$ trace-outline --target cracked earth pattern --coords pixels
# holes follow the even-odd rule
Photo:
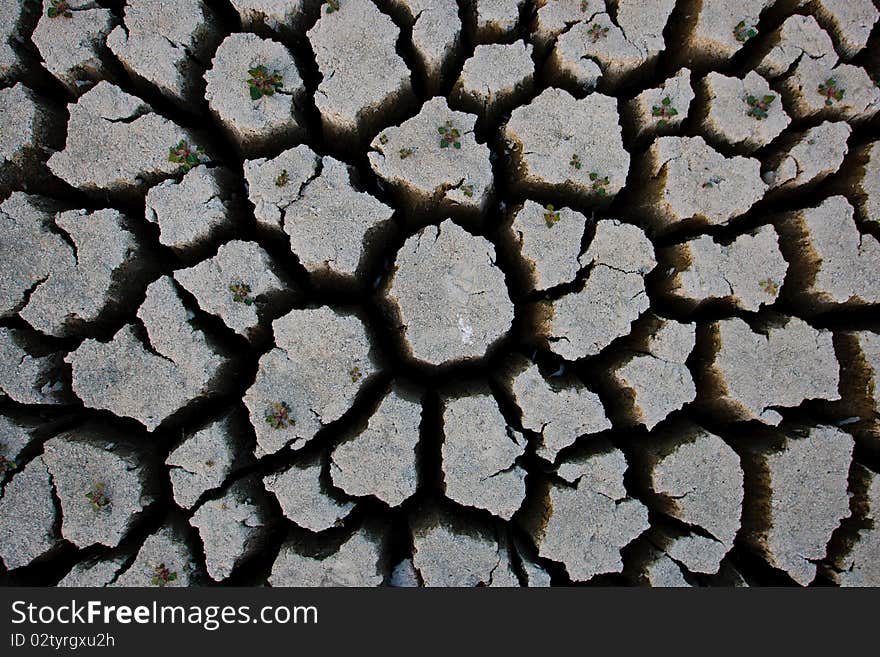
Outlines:
[[[661,586],[880,585],[880,32],[877,0],[258,0],[0,0],[0,521],[0,584],[51,586],[548,586],[581,584]]]

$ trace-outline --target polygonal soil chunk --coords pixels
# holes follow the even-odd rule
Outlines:
[[[595,87],[600,77],[608,87],[614,88],[624,82],[633,72],[654,61],[664,47],[662,31],[675,4],[674,0],[664,0],[648,3],[623,0],[617,5],[616,20],[612,20],[608,14],[590,12],[590,17],[578,22],[559,36],[548,62],[552,77],[573,83],[576,87],[589,89]]]
[[[266,532],[266,513],[260,502],[264,495],[256,478],[247,478],[232,485],[223,497],[207,501],[198,508],[190,520],[190,524],[198,530],[205,550],[207,572],[212,579],[219,581],[227,579],[238,565],[252,556],[261,548]]]
[[[398,506],[416,492],[418,481],[416,449],[419,441],[422,411],[421,401],[398,390],[391,390],[384,398],[363,431],[338,445],[332,452],[330,472],[334,485],[353,496],[364,496],[371,495],[394,507]]]
[[[195,100],[199,90],[204,65],[220,38],[216,16],[201,0],[126,0],[124,24],[115,28],[107,38],[107,45],[133,77],[146,81],[172,100],[187,102]]]
[[[20,404],[63,404],[69,402],[67,388],[60,370],[62,365],[61,354],[55,353],[41,356],[32,354],[42,350],[32,343],[29,335],[21,331],[0,327],[0,395],[4,394]]]
[[[783,132],[792,121],[785,112],[781,100],[771,89],[768,82],[751,70],[742,80],[711,72],[702,80],[703,92],[706,97],[707,111],[702,121],[701,128],[708,136],[727,145],[740,147],[747,152],[752,152],[769,143]]]
[[[649,586],[653,588],[684,588],[692,585],[684,577],[682,566],[674,561],[667,553],[648,542],[646,542],[633,551],[633,561],[627,567],[629,577],[640,585]]]
[[[845,554],[837,558],[832,578],[841,586],[848,587],[880,587],[880,563],[876,558],[880,550],[880,476],[860,466],[854,466],[859,478],[863,480],[865,513],[864,523],[858,530]]]
[[[822,180],[839,169],[848,153],[847,142],[853,130],[845,121],[838,122],[826,122],[805,132],[792,135],[782,147],[779,153],[771,157],[773,164],[770,168],[770,180],[771,188],[788,190]]]
[[[113,28],[115,22],[111,11],[95,6],[68,7],[69,15],[50,16],[49,11],[57,1],[44,0],[42,15],[31,39],[39,52],[45,68],[57,78],[73,95],[78,95],[94,82],[100,81],[107,73],[101,54],[107,36]]]
[[[274,587],[376,587],[382,584],[387,566],[384,546],[385,536],[377,530],[372,528],[361,528],[334,548],[319,547],[291,540],[283,545],[272,568],[269,583]]]
[[[473,0],[473,21],[471,27],[476,30],[474,36],[477,42],[482,43],[500,40],[514,31],[518,25],[520,8],[525,0]]]
[[[60,541],[56,533],[57,513],[53,496],[54,489],[51,476],[41,457],[37,457],[18,472],[0,493],[0,560],[9,571],[19,568],[53,551]]]
[[[153,500],[149,490],[154,472],[146,460],[145,455],[133,445],[120,442],[117,434],[87,427],[74,430],[45,443],[43,459],[49,469],[60,501],[62,518],[61,531],[63,537],[78,547],[83,548],[96,544],[114,547],[120,543],[138,517]]]
[[[371,151],[368,155],[371,167],[381,179],[393,186],[402,196],[406,205],[435,205],[442,208],[461,207],[471,210],[484,210],[492,190],[492,174],[489,148],[484,144],[477,143],[474,133],[475,115],[450,110],[444,98],[435,97],[424,104],[418,115],[377,135],[370,145]]]
[[[640,475],[645,478],[650,495],[647,501],[649,506],[692,527],[698,527],[708,533],[718,546],[692,539],[690,546],[691,560],[705,560],[720,553],[710,570],[698,572],[717,572],[721,557],[731,549],[740,526],[743,498],[743,474],[738,455],[720,438],[695,425],[674,426],[654,440],[639,457]]]
[[[256,243],[235,240],[221,246],[215,257],[201,262],[192,268],[176,271],[173,278],[194,295],[201,309],[220,318],[230,328],[248,338],[253,338],[267,297],[283,289],[285,285],[273,271],[274,264],[268,254]]]
[[[672,321],[658,320],[654,330],[637,352],[625,356],[611,367],[610,376],[621,389],[627,423],[634,426],[644,424],[649,431],[673,412],[695,399],[696,389],[691,374],[685,363],[696,343],[696,327],[692,324],[683,324]]]
[[[261,456],[279,451],[288,445],[298,448],[313,437],[322,427],[338,419],[349,409],[364,381],[376,372],[367,333],[361,321],[356,316],[340,314],[328,308],[294,310],[273,323],[276,346],[261,358],[255,381],[244,397],[257,438],[256,455]]]
[[[132,230],[133,222],[112,208],[89,213],[85,210],[73,210],[56,214],[54,223],[48,229],[58,231],[70,241],[69,245],[59,236],[61,250],[55,252],[49,273],[33,291],[19,315],[33,327],[47,334],[59,336],[81,333],[105,314],[120,309],[128,293],[145,283],[140,247]]]
[[[546,49],[556,37],[578,22],[590,20],[594,14],[605,11],[605,0],[588,0],[577,2],[569,0],[536,0],[537,11],[535,16],[532,35],[540,50]]]
[[[538,554],[531,545],[527,547],[523,541],[514,538],[514,547],[522,565],[522,585],[528,587],[551,587],[551,577],[541,565],[536,562],[534,557]]]
[[[818,0],[815,4],[816,15],[831,32],[843,59],[848,60],[852,58],[866,47],[873,28],[880,17],[880,11],[871,0]]]
[[[690,57],[703,64],[714,64],[730,58],[747,42],[758,35],[757,26],[761,12],[767,7],[773,4],[776,0],[743,0],[733,3],[723,0],[702,0],[696,22],[683,47],[683,51],[688,52]]]
[[[171,175],[181,169],[181,160],[175,160],[177,151],[182,143],[195,159],[201,157],[183,129],[157,114],[143,101],[122,91],[108,82],[102,81],[69,107],[68,137],[66,148],[50,157],[47,164],[54,174],[71,185],[87,192],[131,193]],[[192,166],[184,163],[185,171]]]
[[[71,248],[53,229],[51,203],[43,197],[31,196],[21,192],[14,192],[0,207],[3,229],[0,233],[0,261],[4,263],[3,274],[0,278],[0,318],[12,316],[28,303],[31,293],[50,277],[57,263],[73,259]]]
[[[243,433],[237,430],[231,417],[226,415],[184,437],[183,441],[172,450],[165,462],[169,469],[169,474],[175,502],[183,508],[191,508],[205,492],[220,487],[232,471],[245,464],[249,459],[245,452],[246,446]]]
[[[776,78],[788,72],[792,65],[804,57],[821,61],[830,67],[837,64],[838,58],[831,38],[819,25],[813,16],[792,15],[780,27],[768,36],[768,42],[772,45],[761,61],[756,66],[757,72],[768,78]]]
[[[0,114],[5,118],[0,125],[0,182],[17,181],[22,182],[21,186],[27,189],[35,182],[36,168],[42,166],[42,162],[53,147],[61,144],[59,131],[64,122],[64,115],[49,103],[21,83],[17,83],[14,87],[0,90]]]
[[[31,428],[26,424],[21,423],[10,417],[0,414],[0,487],[6,475],[11,473],[19,468],[19,457],[24,449],[32,441]]]
[[[557,209],[551,205],[542,206],[528,199],[523,206],[514,214],[507,235],[525,263],[529,279],[529,289],[544,290],[573,281],[582,267],[578,259],[582,252],[581,243],[588,220],[584,215],[568,208]]]
[[[649,301],[645,291],[644,276],[656,266],[652,244],[639,228],[613,220],[604,220],[597,224],[595,236],[587,251],[579,260],[583,267],[591,266],[589,277],[581,290],[566,295],[549,303],[549,316],[544,329],[552,351],[568,360],[575,360],[597,354],[617,338],[629,333],[631,323],[649,307]]]
[[[714,354],[707,371],[708,378],[705,393],[712,405],[733,418],[778,424],[782,418],[773,408],[795,407],[809,399],[838,400],[838,366],[830,332],[813,328],[800,319],[792,317],[783,326],[767,328],[766,333],[755,333],[744,320],[737,318],[719,321],[712,325],[712,340]]]
[[[197,567],[192,551],[188,543],[184,528],[175,522],[169,522],[147,538],[142,545],[134,562],[110,585],[121,587],[187,587],[192,586]]]
[[[263,480],[265,488],[276,496],[285,516],[298,525],[313,532],[320,532],[340,525],[355,506],[352,502],[339,502],[326,491],[320,479],[322,469],[322,465],[319,459],[314,459],[304,463],[296,464],[283,471],[266,476]]]
[[[58,583],[57,587],[103,587],[112,585],[121,569],[131,556],[124,553],[114,557],[105,559],[92,557],[76,564]]]
[[[627,105],[635,123],[639,136],[675,131],[689,115],[691,102],[696,98],[691,81],[691,71],[683,67],[675,76],[666,80],[662,86],[646,90],[630,101]]]
[[[744,458],[747,485],[752,502],[752,513],[744,513],[744,537],[747,543],[771,565],[785,571],[799,584],[808,585],[816,574],[816,561],[825,559],[827,552],[826,546],[841,520],[850,515],[847,483],[853,449],[852,436],[832,427],[818,426],[810,429],[804,437],[785,436],[775,445],[750,450]]]
[[[880,288],[877,284],[877,272],[880,265],[880,243],[873,235],[860,233],[854,219],[854,210],[845,197],[836,196],[828,199],[816,208],[809,208],[787,216],[780,225],[785,239],[785,253],[802,282],[802,287],[796,293],[798,299],[805,304],[811,312],[819,312],[839,305],[861,306],[880,302]]]
[[[231,0],[232,7],[239,14],[243,29],[250,32],[260,32],[260,28],[267,28],[275,32],[286,33],[293,31],[302,31],[306,9],[314,4],[309,0]]]
[[[190,313],[178,295],[171,278],[166,276],[149,285],[144,302],[138,311],[138,317],[146,328],[145,336],[135,324],[126,325],[107,343],[89,339],[65,358],[72,366],[74,391],[87,407],[109,410],[118,415],[137,419],[151,431],[184,406],[213,392],[216,378],[226,360],[208,341],[204,333],[189,323]]]
[[[647,509],[638,501],[628,496],[623,484],[623,479],[627,466],[623,453],[609,446],[588,456],[567,464],[578,475],[571,480],[572,485],[551,483],[538,508],[524,518],[524,524],[538,547],[540,556],[563,564],[573,581],[586,581],[599,574],[620,572],[623,566],[620,550],[649,527]]]
[[[328,273],[350,276],[355,275],[362,259],[364,248],[382,235],[382,229],[389,227],[394,210],[369,194],[358,190],[352,183],[353,168],[331,157],[322,158],[317,177],[312,177],[299,186],[296,200],[287,205],[283,214],[283,227],[290,240],[291,249],[308,271],[315,273]]]
[[[665,249],[660,259],[674,262],[675,270],[664,282],[664,294],[685,304],[691,310],[711,300],[722,300],[744,310],[756,312],[763,306],[775,303],[786,277],[788,265],[779,249],[779,238],[773,226],[762,226],[757,231],[737,237],[731,244],[719,244],[706,235]]]
[[[149,190],[146,197],[146,219],[159,226],[159,241],[180,255],[186,255],[190,250],[231,232],[229,190],[233,184],[231,172],[226,169],[198,165],[189,170],[180,181],[167,179]]]
[[[339,3],[339,9],[331,12],[323,11],[317,22],[307,33],[320,72],[323,77],[315,95],[315,103],[320,113],[324,132],[333,139],[359,138],[371,133],[388,111],[405,104],[412,94],[409,69],[395,50],[400,29],[369,0],[346,0]]]
[[[255,218],[259,227],[278,234],[282,234],[287,208],[298,201],[305,186],[320,174],[322,159],[306,145],[301,145],[283,152],[274,159],[245,160],[244,173],[247,185],[249,199],[254,208]]]
[[[407,240],[398,254],[396,265],[387,292],[390,302],[395,305],[406,346],[413,358],[434,365],[440,365],[450,361],[479,358],[509,330],[514,316],[514,307],[508,296],[503,273],[495,265],[495,247],[485,239],[470,234],[448,219],[440,225],[427,227]]]
[[[830,119],[845,120],[855,123],[861,123],[874,117],[880,110],[880,91],[863,68],[846,64],[833,65],[822,60],[814,60],[808,57],[803,57],[792,74],[779,84],[786,98],[786,108],[794,118],[803,119],[817,116]]]
[[[410,520],[413,545],[413,563],[425,587],[464,587],[487,586],[503,587],[518,586],[518,581],[511,568],[506,540],[497,532],[481,526],[471,526],[454,518],[451,514],[433,509],[429,510]]]
[[[549,88],[530,103],[515,109],[504,129],[505,138],[511,147],[516,176],[527,193],[552,191],[567,192],[591,198],[614,197],[625,185],[631,157],[623,145],[616,100],[611,97],[594,93],[582,99],[577,99],[561,89]]]
[[[683,222],[692,221],[700,224],[719,225],[745,213],[762,198],[768,186],[762,179],[759,160],[742,157],[727,158],[706,144],[702,137],[661,137],[652,144],[647,156],[648,180],[644,187],[642,202],[646,217],[657,232],[664,232]]]
[[[464,63],[460,76],[451,93],[451,97],[468,111],[487,118],[490,120],[511,108],[518,98],[530,93],[533,85],[534,65],[532,58],[533,46],[521,40],[511,44],[498,44],[476,45],[473,56]]]
[[[404,559],[397,564],[392,570],[390,578],[387,586],[401,588],[413,588],[421,586],[416,570],[411,559]]]
[[[300,133],[301,127],[296,104],[306,92],[295,62],[286,47],[280,43],[251,34],[232,34],[225,39],[216,51],[211,68],[204,74],[207,84],[205,95],[212,113],[223,126],[240,150],[250,154],[291,140]]]
[[[660,530],[654,532],[656,542],[672,560],[681,565],[683,569],[691,573],[714,574],[720,570],[722,561],[730,547],[712,538],[688,532],[680,534],[676,532],[672,533]]]
[[[522,414],[522,427],[540,434],[541,443],[537,450],[538,455],[550,461],[554,461],[559,451],[575,442],[580,436],[597,433],[610,429],[612,425],[606,416],[602,403],[598,396],[577,382],[561,381],[552,383],[544,378],[535,364],[521,370],[513,379],[510,387],[514,400]]]
[[[442,467],[444,475],[445,496],[463,505],[484,509],[508,521],[521,505],[525,495],[525,470],[515,462],[525,451],[526,443],[524,436],[508,426],[494,398],[488,393],[444,400],[443,424]]]
[[[462,25],[458,15],[459,7],[455,0],[393,0],[393,6],[403,13],[411,30],[411,39],[414,52],[419,61],[428,86],[432,93],[438,89],[442,83],[452,57],[459,49]]]
[[[855,184],[856,202],[860,212],[860,221],[875,225],[880,225],[880,141],[876,141],[862,149],[866,162],[860,173],[860,177]]]

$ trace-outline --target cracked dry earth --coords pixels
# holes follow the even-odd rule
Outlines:
[[[880,88],[880,3],[873,0],[293,0],[0,1],[0,549],[0,583],[8,585],[535,586],[589,584],[665,586],[880,585]]]

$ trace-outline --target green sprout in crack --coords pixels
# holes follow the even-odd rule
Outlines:
[[[474,196],[474,187],[471,183],[466,185],[462,185],[460,188],[462,192],[466,197],[471,198]]]
[[[671,97],[667,96],[661,100],[661,105],[652,107],[652,116],[661,118],[657,125],[661,128],[665,128],[668,124],[669,119],[679,114],[678,110],[672,106]]]
[[[287,169],[283,169],[275,179],[275,185],[278,187],[284,187],[289,183],[290,179]]]
[[[381,133],[379,137],[379,142],[382,146],[387,144],[389,140],[388,136],[384,133]]]
[[[719,186],[722,181],[720,177],[713,175],[702,185],[703,188],[710,189]]]
[[[733,32],[735,37],[738,42],[743,43],[757,36],[758,32],[754,26],[747,25],[745,21],[740,21],[735,27]]]
[[[88,499],[93,511],[98,512],[110,509],[111,501],[106,492],[106,487],[104,483],[99,482],[94,484],[93,488],[84,496]]]
[[[327,0],[326,4],[327,6],[325,12],[326,14],[330,14],[340,10],[340,0]]]
[[[151,584],[154,586],[163,587],[172,582],[176,581],[178,577],[177,572],[173,572],[163,563],[153,567],[153,573],[151,579]]]
[[[836,79],[830,78],[823,83],[819,84],[817,92],[825,98],[825,105],[831,107],[835,101],[839,102],[842,101],[845,95],[845,89],[839,88]]]
[[[587,32],[587,35],[591,38],[593,43],[597,43],[601,39],[606,38],[609,31],[609,27],[604,27],[596,23],[594,23]]]
[[[559,211],[555,211],[554,205],[549,204],[544,207],[545,213],[544,211],[543,217],[548,228],[552,228],[555,224],[559,222],[561,218]]]
[[[253,305],[254,301],[251,297],[251,289],[249,285],[241,282],[237,283],[229,284],[229,290],[232,294],[233,301],[237,303],[241,303],[248,306]]]
[[[779,285],[773,280],[768,278],[759,282],[759,287],[766,293],[771,296],[777,296],[779,291]]]
[[[17,465],[14,460],[7,458],[4,454],[0,453],[0,477],[4,476],[7,473],[17,468]],[[5,451],[6,445],[0,442],[0,452]]]
[[[581,159],[579,155],[575,153],[571,157],[570,162],[570,166],[579,171],[582,167],[582,163]]]
[[[50,0],[50,6],[47,10],[47,16],[50,18],[64,17],[69,19],[73,17],[73,13],[69,8],[67,0]]]
[[[602,177],[598,172],[591,172],[589,175],[593,192],[600,196],[607,196],[607,189],[606,189],[610,182],[609,177]]]
[[[265,422],[274,429],[285,429],[293,426],[295,422],[291,415],[291,410],[288,404],[282,401],[270,404],[265,413]]]
[[[587,12],[589,7],[589,3],[588,0],[581,0],[580,5],[580,10],[583,14]]]
[[[445,125],[437,128],[440,138],[439,144],[441,148],[448,148],[450,145],[456,149],[461,149],[460,131],[452,125],[451,121],[447,121]]]
[[[186,140],[181,140],[176,146],[169,148],[168,161],[181,165],[182,173],[187,173],[191,168],[201,163],[205,154],[203,149],[199,146],[194,147],[190,146]]]
[[[414,154],[414,149],[409,147],[399,149],[399,155],[402,160],[406,159]]]
[[[276,91],[280,91],[283,86],[283,76],[278,70],[274,70],[271,74],[265,65],[259,65],[247,71],[250,77],[247,82],[250,92],[251,99],[255,101],[264,96],[273,96]]]
[[[359,381],[363,378],[363,374],[361,370],[357,365],[350,370],[349,375],[353,383],[357,383]]]
[[[760,120],[768,118],[770,106],[777,97],[773,95],[767,95],[760,97],[750,95],[746,97],[746,102],[749,107],[747,115],[760,121]]]

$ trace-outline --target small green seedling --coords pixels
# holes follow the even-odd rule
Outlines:
[[[340,10],[340,0],[327,0],[327,6],[325,12],[326,14],[330,14]]]
[[[379,142],[382,146],[387,144],[389,140],[388,136],[384,133],[382,133],[379,137]]]
[[[470,184],[462,185],[460,189],[466,197],[471,198],[474,196],[474,186]]]
[[[714,188],[718,186],[722,181],[721,177],[716,176],[712,176],[701,186],[704,188]]]
[[[89,501],[93,511],[98,512],[108,510],[111,505],[111,501],[106,492],[106,488],[104,483],[99,482],[94,484],[94,487],[90,491],[86,493],[86,497]]]
[[[580,5],[580,10],[582,13],[586,13],[589,7],[589,2],[586,0],[581,0]]]
[[[767,95],[760,97],[749,95],[746,100],[746,102],[749,108],[747,115],[760,121],[760,120],[768,118],[770,106],[776,98],[774,95]]]
[[[745,21],[740,21],[735,27],[733,32],[735,37],[738,42],[743,43],[757,36],[759,31],[753,26],[747,25]]]
[[[241,303],[248,306],[253,305],[254,301],[251,297],[251,289],[249,285],[240,282],[238,283],[229,284],[229,290],[232,294],[233,301],[237,303]]]
[[[285,168],[280,173],[275,180],[275,185],[278,187],[284,187],[289,183],[290,179],[288,172]]]
[[[181,140],[177,145],[169,149],[169,153],[168,160],[173,163],[180,164],[183,173],[187,173],[191,168],[201,163],[205,154],[203,149],[199,146],[193,147],[188,144],[186,140]]]
[[[265,415],[265,421],[274,429],[285,429],[293,426],[295,422],[291,415],[291,410],[289,406],[286,402],[273,402],[267,409]]]
[[[767,279],[760,281],[759,285],[763,291],[769,295],[776,297],[779,291],[779,285],[773,280],[767,277]]]
[[[597,43],[601,39],[605,38],[609,32],[610,27],[603,27],[597,23],[593,23],[587,32],[587,35],[591,38],[593,43]]]
[[[280,91],[283,86],[283,76],[278,70],[274,70],[271,74],[265,65],[259,65],[247,71],[250,77],[247,82],[250,92],[251,99],[255,101],[264,96],[273,96],[276,91]]]
[[[178,577],[177,573],[172,571],[163,563],[153,567],[153,574],[151,580],[151,584],[154,586],[163,587],[172,582],[176,581]]]
[[[834,101],[841,102],[845,95],[845,89],[839,88],[836,79],[830,78],[818,86],[818,93],[824,97],[826,106],[833,106]]]
[[[363,374],[361,370],[357,365],[350,370],[349,375],[353,383],[357,383],[359,381],[363,378]]]
[[[451,146],[457,149],[461,148],[460,134],[459,130],[452,125],[451,121],[447,121],[445,125],[437,128],[438,132],[440,135],[440,139],[439,144],[441,148],[447,148]]]
[[[47,16],[50,18],[64,17],[69,19],[73,17],[73,13],[69,8],[67,0],[50,0],[50,6],[47,10]]]
[[[570,162],[570,166],[579,171],[582,167],[582,163],[581,159],[579,155],[575,153],[571,157]]]
[[[408,158],[414,154],[414,149],[407,147],[405,148],[400,148],[399,153],[400,159],[404,160]]]
[[[668,124],[669,119],[679,114],[678,110],[672,106],[671,97],[667,96],[661,100],[661,105],[652,107],[652,116],[661,118],[657,125],[661,128],[665,128]]]
[[[561,218],[559,211],[555,211],[554,205],[549,204],[544,207],[545,211],[543,217],[548,228],[552,228],[555,224],[559,222]]]
[[[589,175],[593,192],[600,196],[607,196],[607,189],[606,189],[610,182],[609,177],[602,177],[598,172],[591,172]]]

